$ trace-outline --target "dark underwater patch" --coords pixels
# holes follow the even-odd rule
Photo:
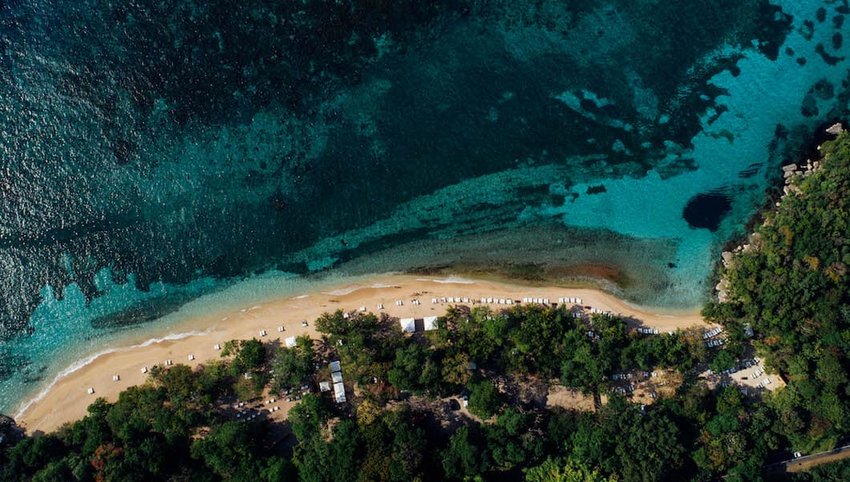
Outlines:
[[[720,224],[725,217],[731,210],[731,200],[725,195],[713,193],[705,193],[693,197],[687,204],[683,212],[683,217],[692,228],[703,228],[713,232],[717,230]]]

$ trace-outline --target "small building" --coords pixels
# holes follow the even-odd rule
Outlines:
[[[403,318],[399,320],[402,331],[407,333],[411,333],[415,332],[415,322],[414,318]]]
[[[343,383],[339,382],[340,383],[334,383],[333,390],[334,388],[334,395],[336,403],[346,403],[346,398],[345,391]]]
[[[336,372],[332,372],[332,379],[335,384],[338,383],[342,383],[343,380],[342,373],[338,371],[334,371]]]
[[[285,338],[285,346],[288,348],[292,348],[296,346],[296,338],[293,336]]]
[[[331,386],[330,382],[325,381],[321,381],[319,385],[321,393],[322,392],[328,392],[331,390]]]
[[[333,361],[329,364],[331,372],[341,372],[341,365],[339,361]]]
[[[425,331],[429,331],[434,330],[438,328],[437,321],[438,317],[436,316],[430,316],[424,318],[424,329]]]

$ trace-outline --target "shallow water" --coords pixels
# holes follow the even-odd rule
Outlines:
[[[55,368],[56,351],[84,353],[142,321],[156,320],[203,294],[215,293],[245,278],[256,287],[281,277],[261,275],[275,269],[297,276],[315,272],[358,273],[451,265],[474,271],[493,266],[505,272],[581,279],[590,273],[620,284],[605,286],[638,303],[669,307],[698,306],[710,290],[708,277],[720,246],[743,229],[783,161],[796,160],[817,125],[848,115],[848,71],[844,1],[812,0],[621,1],[537,2],[384,2],[382,10],[366,12],[340,2],[197,2],[181,0],[114,5],[93,1],[32,0],[0,3],[0,340],[0,410],[6,410]]]

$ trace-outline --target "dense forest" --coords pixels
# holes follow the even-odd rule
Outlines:
[[[850,136],[845,132],[840,138],[821,147],[821,168],[793,180],[789,191],[778,207],[765,213],[763,223],[750,238],[750,248],[737,252],[725,272],[728,283],[728,302],[706,306],[705,313],[709,318],[724,323],[729,330],[738,331],[748,324],[758,333],[754,343],[770,368],[781,374],[789,385],[765,401],[779,422],[776,429],[783,442],[796,451],[815,452],[832,448],[850,435],[850,382],[848,378],[850,339],[850,281],[847,276],[850,263]]]
[[[850,384],[847,379],[850,312],[847,270],[850,256],[850,135],[824,145],[819,169],[795,179],[791,191],[776,208],[765,213],[748,249],[737,251],[721,274],[727,281],[728,299],[706,305],[705,317],[724,326],[721,346],[706,343],[704,329],[662,334],[630,327],[627,320],[574,308],[525,304],[498,311],[482,307],[453,306],[433,331],[404,334],[395,318],[365,313],[331,313],[315,321],[321,340],[299,339],[290,349],[257,340],[231,341],[224,346],[221,359],[194,369],[179,365],[152,369],[147,384],[125,390],[117,402],[95,401],[84,418],[50,434],[22,435],[8,419],[0,427],[0,480],[89,480],[412,481],[422,480],[630,481],[675,480],[761,480],[772,475],[765,467],[796,452],[809,453],[830,449],[846,440],[850,426]],[[788,385],[774,392],[744,390],[722,376],[745,365],[755,351]],[[284,421],[273,421],[261,411],[241,410],[269,397],[299,399]],[[793,476],[802,481],[847,480],[850,464],[841,462]],[[319,387],[333,380],[329,364],[339,360],[344,374],[347,402],[339,403]],[[579,410],[546,402],[556,388],[590,400],[590,407]]]

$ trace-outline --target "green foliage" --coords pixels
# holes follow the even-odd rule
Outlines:
[[[776,417],[783,422],[778,428],[794,449],[806,452],[829,448],[840,438],[850,435],[850,393],[847,389],[850,345],[850,294],[848,272],[850,260],[850,137],[846,132],[838,140],[823,145],[823,169],[794,182],[802,194],[785,196],[780,206],[765,215],[766,223],[757,229],[756,248],[736,253],[731,266],[723,273],[728,281],[728,302],[711,304],[703,311],[707,317],[725,324],[732,333],[747,324],[754,328],[757,338],[754,343],[765,358],[768,366],[782,375],[789,385],[769,401],[776,412]]]
[[[261,446],[257,442],[257,434],[253,432],[253,426],[233,421],[227,421],[218,426],[207,436],[194,442],[191,447],[191,456],[200,461],[215,474],[224,479],[250,481],[263,471],[264,459]]]
[[[448,447],[442,453],[442,464],[445,475],[450,479],[455,479],[459,480],[464,478],[482,474],[488,467],[488,463],[480,447],[473,440],[470,429],[465,426],[460,428],[451,436]]]
[[[484,418],[488,418],[492,416],[499,410],[501,403],[499,392],[492,382],[486,380],[482,380],[471,384],[468,405],[469,411],[475,415]]]
[[[262,343],[256,339],[249,340],[230,340],[223,345],[220,356],[226,358],[230,358],[228,366],[231,376],[239,376],[246,373],[259,371],[263,366],[266,360],[266,350]]]
[[[278,390],[300,387],[303,383],[313,372],[314,356],[312,341],[307,335],[296,338],[296,345],[291,348],[280,348],[275,352],[272,364],[275,379],[274,388]]]
[[[374,378],[385,379],[396,357],[396,350],[404,344],[404,337],[397,323],[385,316],[380,319],[371,313],[356,313],[345,319],[341,310],[333,314],[326,314],[316,320],[316,328],[325,335],[331,346],[335,347],[340,356],[340,360],[346,368],[346,377],[365,384]]]
[[[618,478],[601,476],[597,470],[593,470],[580,462],[569,460],[564,461],[557,459],[547,458],[542,464],[525,470],[525,482],[616,482]]]
[[[427,392],[438,393],[441,374],[439,362],[435,360],[435,353],[427,347],[418,343],[412,343],[399,349],[396,354],[393,366],[388,373],[388,381],[394,386],[401,390],[405,390],[420,394]]]

